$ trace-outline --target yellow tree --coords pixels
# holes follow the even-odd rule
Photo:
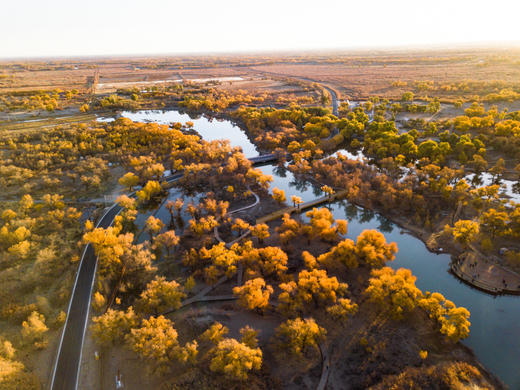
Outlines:
[[[162,372],[167,371],[171,362],[179,356],[180,352],[180,348],[178,340],[178,334],[171,321],[162,316],[156,317],[151,316],[149,319],[143,319],[141,325],[137,328],[132,329],[126,338],[129,346],[140,358],[149,362],[151,368],[155,371]]]
[[[224,274],[229,277],[235,273],[237,269],[237,264],[240,258],[238,254],[233,250],[227,249],[224,243],[220,243],[208,249],[203,247],[198,253],[199,259],[210,264],[204,269],[204,274],[208,283],[214,283]]]
[[[200,338],[203,342],[207,342],[212,343],[216,345],[222,340],[223,340],[224,336],[228,334],[229,330],[227,327],[218,322],[213,323],[205,332],[203,332]]]
[[[375,269],[371,271],[371,277],[369,280],[369,285],[365,292],[371,301],[376,302],[382,308],[387,311],[395,318],[400,319],[404,317],[404,314],[409,313],[414,310],[418,303],[418,299],[422,297],[422,293],[415,285],[416,277],[412,275],[411,271],[407,269],[401,268],[396,271],[389,267],[385,267],[381,269]]]
[[[157,197],[162,194],[163,190],[159,182],[155,181],[148,181],[145,185],[141,190],[136,192],[136,194],[139,200],[142,204],[149,202]]]
[[[325,340],[326,334],[326,330],[318,325],[313,318],[308,318],[304,319],[298,318],[290,319],[283,323],[276,329],[275,336],[275,344],[280,350],[289,352],[292,355],[301,358],[310,353],[308,352],[317,352],[318,347],[320,342]]]
[[[291,240],[296,237],[301,233],[302,226],[299,222],[291,218],[289,214],[285,213],[282,218],[282,225],[275,230],[279,233],[280,240],[283,244],[287,244]]]
[[[84,234],[83,239],[84,243],[89,243],[93,245],[95,252],[99,260],[99,272],[102,277],[106,277],[119,273],[122,266],[122,255],[131,247],[134,237],[132,233],[120,234],[119,228],[113,227],[106,228],[108,229],[97,228]]]
[[[227,338],[219,342],[216,347],[212,350],[212,358],[210,364],[211,371],[221,373],[230,379],[239,380],[247,380],[249,371],[256,370],[260,370],[262,363],[262,352],[260,348],[252,348],[244,343],[240,342],[235,339]]]
[[[318,257],[317,261],[324,266],[329,269],[339,269],[341,265],[350,269],[358,267],[358,263],[356,249],[356,245],[353,241],[349,239],[345,239],[332,248],[330,251],[323,254]]]
[[[250,230],[252,235],[257,238],[260,244],[263,244],[265,239],[269,238],[270,234],[268,225],[264,223],[260,223],[262,224],[257,224],[253,226],[250,226],[249,229]]]
[[[326,193],[329,198],[332,198],[335,192],[333,188],[327,185],[323,185],[321,188],[321,190],[325,193]]]
[[[266,285],[264,278],[256,278],[246,281],[244,285],[233,288],[233,293],[239,297],[239,304],[251,310],[264,310],[269,304],[269,296],[273,293],[273,289],[270,285]]]
[[[342,295],[347,291],[348,285],[345,283],[340,283],[336,277],[329,277],[325,270],[314,269],[310,270],[302,270],[298,276],[298,282],[293,281],[286,283],[281,283],[279,287],[282,291],[278,297],[280,311],[288,314],[307,311],[315,307],[321,307],[328,304],[336,304],[338,295]]]
[[[372,267],[381,267],[388,261],[393,261],[398,250],[397,248],[397,244],[393,242],[389,244],[386,243],[386,240],[383,234],[376,230],[365,230],[357,237],[356,248],[356,253],[360,261]]]
[[[92,318],[93,323],[90,328],[95,340],[100,344],[106,346],[123,342],[126,334],[133,328],[137,327],[140,321],[131,306],[125,311],[109,309],[103,315]]]
[[[138,213],[136,209],[136,202],[134,198],[131,198],[125,195],[117,197],[116,201],[123,209],[121,215],[123,219],[123,223],[126,228],[131,228],[136,218]]]
[[[169,257],[171,254],[171,249],[178,245],[180,238],[176,235],[174,230],[170,230],[158,235],[154,239],[154,247],[158,249],[159,248],[165,248]]]
[[[454,240],[458,242],[466,248],[471,242],[475,240],[475,239],[479,233],[480,228],[479,223],[471,220],[458,220],[454,225],[451,230]]]
[[[283,279],[287,268],[288,256],[281,248],[269,246],[270,247],[258,248],[252,248],[242,256],[242,261],[246,268],[246,274],[248,278],[259,276],[266,277],[276,275],[278,278]]]
[[[196,236],[201,237],[206,234],[212,231],[220,223],[216,220],[214,216],[206,216],[208,217],[203,217],[198,220],[192,219],[189,222],[189,228]]]
[[[294,207],[299,207],[299,205],[303,203],[303,199],[302,201],[301,197],[293,195],[292,197],[291,195],[291,200],[293,204]]]
[[[137,176],[133,173],[132,172],[128,172],[123,176],[119,179],[119,183],[129,191],[132,191],[133,187],[134,187],[139,184],[139,177]]]
[[[156,218],[153,216],[149,216],[145,223],[144,230],[148,232],[150,236],[150,241],[152,241],[154,235],[159,233],[162,229],[164,227],[164,223],[158,218]]]
[[[152,314],[156,315],[167,310],[175,310],[180,308],[182,299],[186,297],[186,296],[181,285],[175,281],[168,281],[163,277],[156,276],[155,279],[148,283],[145,290],[141,294],[136,304],[136,309],[141,312],[148,314]]]
[[[231,228],[233,231],[237,231],[240,237],[242,235],[244,231],[247,231],[250,227],[249,223],[239,218],[236,218]]]
[[[46,345],[46,342],[44,342],[44,336],[48,329],[45,323],[45,319],[44,315],[37,312],[38,311],[34,311],[28,316],[27,320],[22,322],[22,328],[21,332],[24,339],[38,347],[42,347]]]
[[[286,201],[286,196],[284,190],[283,190],[276,187],[272,189],[273,193],[273,199],[280,204],[281,204]]]
[[[316,237],[326,241],[335,241],[338,237],[338,233],[345,234],[347,230],[347,220],[341,220],[335,221],[331,212],[326,208],[313,208],[312,210],[307,212],[306,215],[310,220],[310,227],[306,231],[309,240]],[[335,227],[334,222],[339,222]]]
[[[457,342],[461,339],[466,338],[469,334],[469,330],[470,324],[469,320],[470,314],[468,310],[463,307],[457,307],[452,301],[448,300],[440,293],[431,293],[427,292],[418,302],[419,306],[429,313],[430,318],[436,320],[440,327],[440,333],[444,334],[448,339],[454,342]]]
[[[337,304],[331,306],[327,308],[327,313],[331,315],[334,319],[343,320],[343,321],[350,317],[356,313],[358,309],[358,304],[354,303],[349,299],[345,298],[340,298],[337,300]]]

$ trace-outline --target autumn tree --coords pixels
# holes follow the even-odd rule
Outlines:
[[[397,244],[393,242],[389,244],[386,243],[386,240],[383,234],[376,230],[364,230],[358,237],[356,243],[356,254],[361,263],[367,264],[372,267],[381,267],[388,261],[393,261],[398,250],[397,248]]]
[[[326,334],[326,330],[318,325],[313,318],[307,318],[305,319],[299,318],[290,319],[283,323],[276,329],[275,336],[275,344],[277,348],[284,352],[286,351],[299,358],[302,358],[312,352],[316,353],[319,347],[319,343],[325,340]]]
[[[340,283],[336,277],[329,277],[325,270],[314,269],[312,270],[303,270],[299,273],[297,282],[293,281],[286,283],[281,283],[279,286],[282,291],[278,297],[280,311],[286,313],[295,313],[308,311],[314,308],[329,304],[335,304],[338,297],[342,295],[347,291],[348,285],[345,283]]]
[[[503,158],[499,158],[494,166],[489,169],[489,173],[493,174],[494,180],[495,182],[499,182],[501,177],[505,171],[506,167],[505,166],[505,162]]]
[[[250,347],[251,348],[256,348],[258,345],[258,331],[252,328],[248,325],[247,325],[239,330],[241,337],[240,342]]]
[[[158,197],[163,194],[163,190],[159,182],[155,181],[148,181],[142,189],[136,192],[137,197],[141,204],[145,204]]]
[[[252,278],[258,276],[264,277],[276,276],[280,279],[284,279],[284,276],[287,269],[288,256],[281,248],[272,246],[261,248],[252,248],[249,241],[246,245],[250,244],[250,247],[242,257],[242,261],[246,269],[246,274],[247,278]]]
[[[178,245],[180,238],[176,235],[174,230],[169,230],[165,232],[158,235],[154,238],[153,244],[156,249],[166,249],[168,256],[172,255],[171,254],[171,249]]]
[[[229,330],[227,327],[218,322],[216,322],[209,327],[209,328],[204,331],[200,337],[201,341],[208,343],[212,343],[216,345],[223,340],[224,336],[228,334]]]
[[[253,348],[232,338],[226,338],[219,342],[212,352],[213,356],[210,363],[210,367],[211,371],[224,374],[227,378],[235,380],[246,380],[250,371],[255,370],[260,370],[262,363],[262,352],[260,348]]]
[[[452,302],[439,293],[431,293],[427,292],[418,302],[419,306],[428,312],[430,317],[436,321],[440,327],[439,331],[452,341],[457,342],[461,339],[468,337],[470,324],[469,320],[470,314],[468,310],[463,307],[458,307]]]
[[[153,157],[149,156],[140,156],[138,157],[134,157],[130,159],[130,164],[135,171],[141,182],[145,182],[149,180],[160,180],[164,173],[164,166],[160,163],[155,162]]]
[[[103,315],[92,318],[93,323],[90,328],[95,339],[98,343],[104,346],[108,346],[114,344],[122,343],[126,334],[130,332],[131,329],[137,327],[139,320],[132,307],[130,306],[126,311],[109,309]]]
[[[139,177],[134,174],[135,173],[129,172],[123,176],[119,179],[119,183],[129,191],[132,191],[133,187],[137,186],[139,183]]]
[[[181,285],[175,281],[168,281],[163,277],[156,276],[155,279],[148,283],[145,289],[141,294],[136,303],[136,308],[139,312],[157,315],[166,311],[167,310],[175,310],[180,308],[182,299],[186,297],[186,295]]]
[[[236,252],[227,248],[224,243],[220,243],[208,249],[204,247],[198,252],[198,258],[205,263],[208,264],[204,270],[205,279],[210,283],[214,283],[223,275],[230,277],[237,271],[237,264],[240,258]]]
[[[249,309],[250,310],[264,310],[269,304],[269,296],[273,293],[273,289],[270,285],[266,285],[264,278],[257,278],[246,281],[244,285],[235,287],[233,289],[233,293],[239,297],[238,301],[240,305]]]
[[[126,339],[129,346],[140,358],[150,363],[150,368],[156,372],[166,372],[169,368],[172,361],[194,361],[198,352],[196,342],[188,343],[183,347],[180,346],[178,340],[178,334],[171,321],[162,316],[156,317],[151,316],[149,319],[143,319],[140,326],[131,330]]]
[[[202,217],[198,220],[194,219],[190,219],[189,223],[189,227],[190,231],[194,233],[198,237],[200,238],[206,234],[210,232],[219,225],[218,221],[216,220],[214,216],[208,216],[206,217]]]
[[[475,154],[473,155],[473,159],[474,160],[470,161],[470,165],[472,166],[474,171],[475,171],[476,175],[479,175],[487,169],[488,165],[487,161],[480,155],[479,154]]]
[[[335,192],[333,188],[327,185],[323,185],[321,188],[321,190],[331,199]]]
[[[123,235],[119,234],[120,230],[114,227],[108,227],[107,229],[97,228],[86,233],[83,238],[83,242],[92,244],[99,261],[99,274],[103,277],[119,272],[122,265],[122,257],[126,250],[131,246],[134,237],[133,234],[129,233]]]
[[[34,344],[38,348],[46,346],[46,342],[44,338],[45,333],[49,330],[45,323],[45,319],[44,315],[37,312],[38,311],[33,311],[28,317],[26,321],[23,321],[22,326],[21,332],[23,337],[26,341]]]
[[[347,230],[347,220],[339,220],[335,221],[331,212],[326,208],[314,208],[305,214],[310,220],[309,225],[309,229],[305,229],[308,236],[309,240],[313,238],[319,238],[326,241],[332,241],[338,238],[338,234],[345,234]]]
[[[483,213],[480,218],[480,226],[481,230],[487,233],[491,234],[492,240],[497,236],[505,235],[509,232],[508,221],[508,214],[504,211],[498,211],[491,207],[488,211]]]
[[[128,230],[132,228],[135,220],[137,216],[138,212],[136,208],[136,200],[125,195],[117,197],[116,201],[123,209],[120,214],[123,220],[122,223],[124,227]]]
[[[337,303],[331,306],[326,309],[328,314],[332,316],[335,319],[344,321],[353,315],[358,312],[358,304],[354,303],[349,299],[345,298],[338,298]]]
[[[245,230],[246,231],[249,230],[250,226],[247,222],[239,218],[235,218],[234,222],[231,227],[232,230],[238,232],[238,235],[241,236]]]
[[[263,244],[265,239],[269,238],[270,235],[269,230],[269,226],[264,223],[260,223],[262,224],[257,224],[253,226],[250,226],[249,229],[252,235],[257,238],[260,244]]]
[[[281,204],[286,201],[286,196],[284,190],[283,190],[276,187],[272,189],[273,195],[273,199],[280,204]]]
[[[184,202],[182,198],[178,198],[174,201],[176,202],[170,201],[168,201],[165,206],[166,207],[170,214],[170,225],[173,225],[173,223],[175,216],[178,218],[182,217],[181,216],[181,212],[184,204]]]
[[[472,242],[473,242],[479,233],[479,223],[471,220],[458,220],[450,230],[453,237],[455,241],[466,247]]]
[[[318,263],[324,266],[329,269],[339,269],[343,266],[349,269],[357,268],[359,264],[356,244],[351,239],[346,239],[335,245],[337,246],[332,247],[330,251],[320,255],[317,259]]]
[[[418,298],[422,296],[421,292],[415,285],[416,277],[412,275],[411,271],[407,269],[401,268],[396,271],[389,267],[385,267],[380,269],[375,269],[371,271],[371,277],[369,280],[369,285],[365,292],[369,297],[370,300],[378,304],[382,308],[390,313],[394,318],[401,319],[406,314],[414,310],[417,305]]]
[[[302,228],[301,224],[297,221],[291,218],[289,214],[285,213],[282,218],[282,223],[280,227],[276,228],[277,233],[278,232],[280,240],[283,244],[289,243],[293,238],[297,237],[300,233]]]
[[[299,207],[299,205],[303,203],[303,199],[302,201],[301,197],[293,195],[292,197],[291,195],[291,200],[293,204],[294,207]]]

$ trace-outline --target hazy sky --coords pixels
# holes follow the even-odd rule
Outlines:
[[[68,56],[87,55],[218,52],[356,48],[371,47],[439,45],[446,46],[458,43],[520,43],[520,0],[515,0],[382,0],[314,0],[265,0],[261,1],[235,0],[207,1],[185,0],[85,0],[81,1],[67,0],[23,0],[11,1],[5,0],[1,6],[2,18],[0,25],[0,57]]]

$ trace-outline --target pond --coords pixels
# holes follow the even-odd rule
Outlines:
[[[177,122],[185,123],[189,121],[194,122],[194,129],[207,141],[226,139],[230,141],[231,146],[237,146],[241,147],[244,154],[248,157],[258,156],[259,154],[256,148],[249,139],[242,129],[227,120],[220,120],[201,116],[191,117],[190,115],[174,110],[144,110],[136,112],[125,111],[120,114],[122,116],[136,122],[155,122],[161,124],[169,124]],[[108,121],[112,118],[97,118],[101,121]]]
[[[513,389],[520,389],[520,371],[518,367],[520,360],[520,297],[508,296],[495,297],[474,289],[463,283],[449,273],[450,256],[443,254],[438,255],[428,251],[422,241],[405,232],[398,226],[377,213],[353,205],[346,201],[340,201],[329,205],[334,217],[349,220],[347,237],[355,240],[364,229],[376,229],[384,233],[387,241],[397,243],[399,250],[395,260],[388,265],[396,269],[402,267],[410,269],[417,278],[416,285],[423,291],[438,291],[459,306],[465,306],[471,313],[471,334],[463,343],[472,348],[481,362]],[[227,121],[218,121],[200,117],[194,120],[187,115],[174,111],[143,111],[136,113],[123,113],[124,116],[136,121],[154,121],[162,123],[193,121],[195,129],[207,140],[228,138],[233,146],[241,146],[248,157],[259,155],[257,150],[240,128]],[[273,165],[259,166],[263,173],[273,175],[273,182],[270,189],[277,187],[284,190],[289,204],[291,195],[299,196],[306,202],[322,195],[320,189],[310,184],[296,180],[291,172]],[[158,214],[163,219],[169,219],[169,215],[163,206]],[[172,191],[171,198],[179,196]],[[363,157],[358,153],[357,158]]]

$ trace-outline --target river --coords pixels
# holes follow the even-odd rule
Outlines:
[[[398,226],[377,213],[353,205],[346,201],[340,201],[329,205],[334,217],[349,220],[347,237],[354,240],[365,229],[377,229],[384,233],[387,241],[397,243],[399,250],[395,260],[388,265],[396,269],[402,267],[410,269],[417,278],[416,285],[423,291],[438,291],[459,306],[465,306],[471,313],[471,322],[470,335],[463,343],[472,348],[481,362],[503,380],[512,389],[520,389],[520,301],[520,297],[512,296],[492,296],[472,288],[461,282],[449,273],[450,256],[445,254],[438,255],[428,251],[422,241],[405,232]],[[247,157],[258,156],[258,151],[242,130],[231,122],[223,120],[212,120],[202,116],[192,120],[188,115],[173,111],[156,111],[124,112],[122,115],[136,121],[151,121],[162,123],[193,121],[195,129],[207,140],[229,139],[232,146],[241,146]],[[265,173],[273,176],[272,188],[277,187],[284,190],[288,199],[294,194],[307,201],[323,195],[319,189],[309,184],[296,180],[290,171],[271,165],[259,167]],[[158,214],[163,218],[169,218],[167,211],[161,209]],[[172,193],[170,197],[175,198],[178,193]]]

